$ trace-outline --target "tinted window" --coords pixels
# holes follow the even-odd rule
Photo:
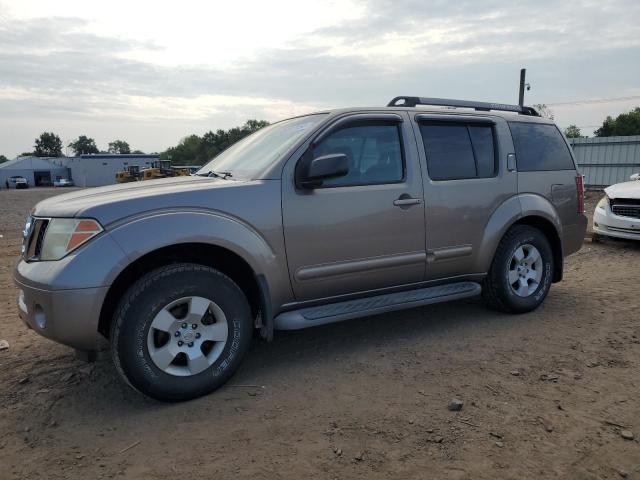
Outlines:
[[[420,128],[427,160],[427,165],[430,178],[434,180],[448,180],[492,177],[495,173],[495,161],[493,135],[493,128],[488,125],[442,124],[421,124]]]
[[[388,183],[400,182],[403,178],[403,158],[398,125],[369,125],[344,128],[332,134],[321,142],[314,150],[314,158],[333,153],[343,153],[347,155],[349,163],[349,173],[345,176],[324,181],[322,186],[337,186]]]
[[[514,142],[518,171],[570,170],[575,168],[565,141],[555,125],[513,122],[509,124]]]
[[[470,125],[468,128],[472,142],[477,163],[477,176],[481,178],[492,177],[496,173],[495,162],[493,130],[490,126],[478,126]]]

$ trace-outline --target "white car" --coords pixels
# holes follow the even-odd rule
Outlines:
[[[640,174],[635,174],[630,177],[631,181],[621,183],[610,186],[604,190],[605,195],[597,205],[593,217],[593,230],[596,234],[605,236],[636,240],[640,240]]]
[[[29,187],[28,181],[24,177],[20,176],[13,176],[8,178],[5,182],[6,186],[7,189],[11,188],[20,189],[25,189]]]
[[[54,187],[69,187],[74,185],[73,181],[63,178],[61,178],[53,182]]]

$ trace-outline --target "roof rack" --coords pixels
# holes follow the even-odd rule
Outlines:
[[[445,106],[449,107],[472,108],[478,111],[506,111],[513,112],[524,115],[537,116],[541,116],[533,107],[497,103],[481,102],[462,100],[405,96],[398,96],[389,101],[388,107],[398,106],[407,107],[414,107],[418,105]]]

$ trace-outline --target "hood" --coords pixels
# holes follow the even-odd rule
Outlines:
[[[216,209],[224,205],[225,190],[246,187],[259,182],[249,181],[224,180],[220,178],[189,176],[134,182],[103,187],[84,189],[52,197],[37,204],[32,211],[32,215],[47,217],[82,217],[95,218],[104,226],[114,221],[148,211],[166,208],[178,208],[183,207]]]
[[[635,180],[612,185],[608,187],[604,190],[607,196],[612,199],[621,198],[636,199],[640,199],[640,180]]]

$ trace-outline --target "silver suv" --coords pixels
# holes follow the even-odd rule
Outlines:
[[[37,204],[26,224],[22,257],[15,271],[20,316],[29,327],[90,357],[99,334],[109,339],[116,369],[135,389],[158,400],[177,401],[201,396],[223,385],[238,367],[256,331],[270,341],[275,330],[303,328],[482,294],[491,307],[514,313],[530,312],[542,303],[552,283],[562,280],[564,256],[581,249],[587,222],[583,212],[583,185],[569,146],[557,127],[528,107],[429,98],[397,97],[387,107],[334,110],[296,117],[270,125],[224,151],[192,177],[178,177],[83,190],[54,197]]]

